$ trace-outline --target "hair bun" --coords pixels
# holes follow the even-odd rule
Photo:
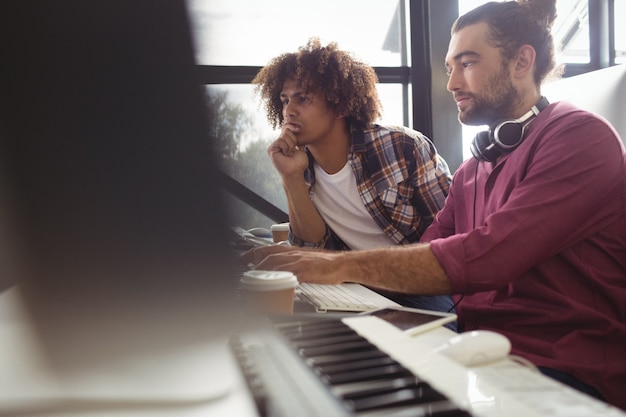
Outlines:
[[[527,10],[529,14],[533,16],[537,21],[545,25],[549,28],[551,28],[557,16],[556,7],[556,0],[517,0],[519,4]]]

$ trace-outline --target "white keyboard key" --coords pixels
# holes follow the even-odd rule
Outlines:
[[[378,306],[374,304],[367,299],[349,291],[340,286],[334,285],[324,285],[305,283],[299,284],[299,292],[303,295],[320,311],[332,310],[353,311],[366,311],[378,308]]]

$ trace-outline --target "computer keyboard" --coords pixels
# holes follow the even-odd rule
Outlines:
[[[299,283],[298,290],[299,295],[304,296],[309,302],[315,306],[318,311],[332,311],[330,310],[353,312],[360,312],[373,310],[380,307],[365,297],[351,291],[340,285],[323,285],[307,283]]]

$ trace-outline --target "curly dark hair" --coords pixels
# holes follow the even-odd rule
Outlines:
[[[365,129],[373,124],[381,115],[382,107],[376,90],[377,76],[372,67],[353,58],[350,53],[340,50],[334,41],[323,47],[318,38],[311,38],[306,45],[294,53],[285,53],[271,60],[269,64],[261,69],[251,83],[256,84],[255,91],[260,94],[266,110],[268,121],[274,129],[283,123],[282,104],[280,96],[285,81],[293,79],[307,92],[321,95],[337,113],[344,115],[349,124],[360,129]]]
[[[562,68],[555,70],[554,45],[551,29],[556,17],[556,0],[516,0],[518,1],[494,2],[489,2],[478,7],[458,18],[451,28],[452,35],[467,26],[483,22],[487,23],[489,27],[489,39],[492,44],[502,50],[505,59],[512,59],[522,45],[530,45],[536,50],[536,64],[534,76],[535,83],[539,85],[552,72],[557,77]]]

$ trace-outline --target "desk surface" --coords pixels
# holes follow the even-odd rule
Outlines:
[[[152,417],[199,417],[216,416],[258,417],[258,412],[234,357],[225,340],[216,340],[183,352],[171,352],[167,355],[146,352],[140,363],[125,363],[123,358],[116,358],[110,369],[87,370],[81,375],[68,378],[51,371],[21,304],[18,289],[14,287],[0,294],[0,411],[0,415],[35,415],[43,417],[64,417],[77,415],[88,417],[135,417],[148,415]],[[538,374],[547,390],[534,386],[525,392],[507,392],[495,382],[494,375],[505,373],[514,377],[524,374],[522,365],[507,359],[491,365],[474,368],[466,368],[434,352],[433,348],[448,340],[454,333],[443,327],[428,331],[413,337],[398,337],[380,324],[350,319],[343,320],[371,341],[378,339],[384,351],[427,380],[457,403],[471,410],[476,417],[509,416],[607,416],[626,417],[626,413],[591,399]],[[546,404],[544,409],[529,409],[527,405],[530,394],[532,403]],[[167,394],[166,389],[176,386],[178,391]],[[221,384],[212,386],[212,381]]]

